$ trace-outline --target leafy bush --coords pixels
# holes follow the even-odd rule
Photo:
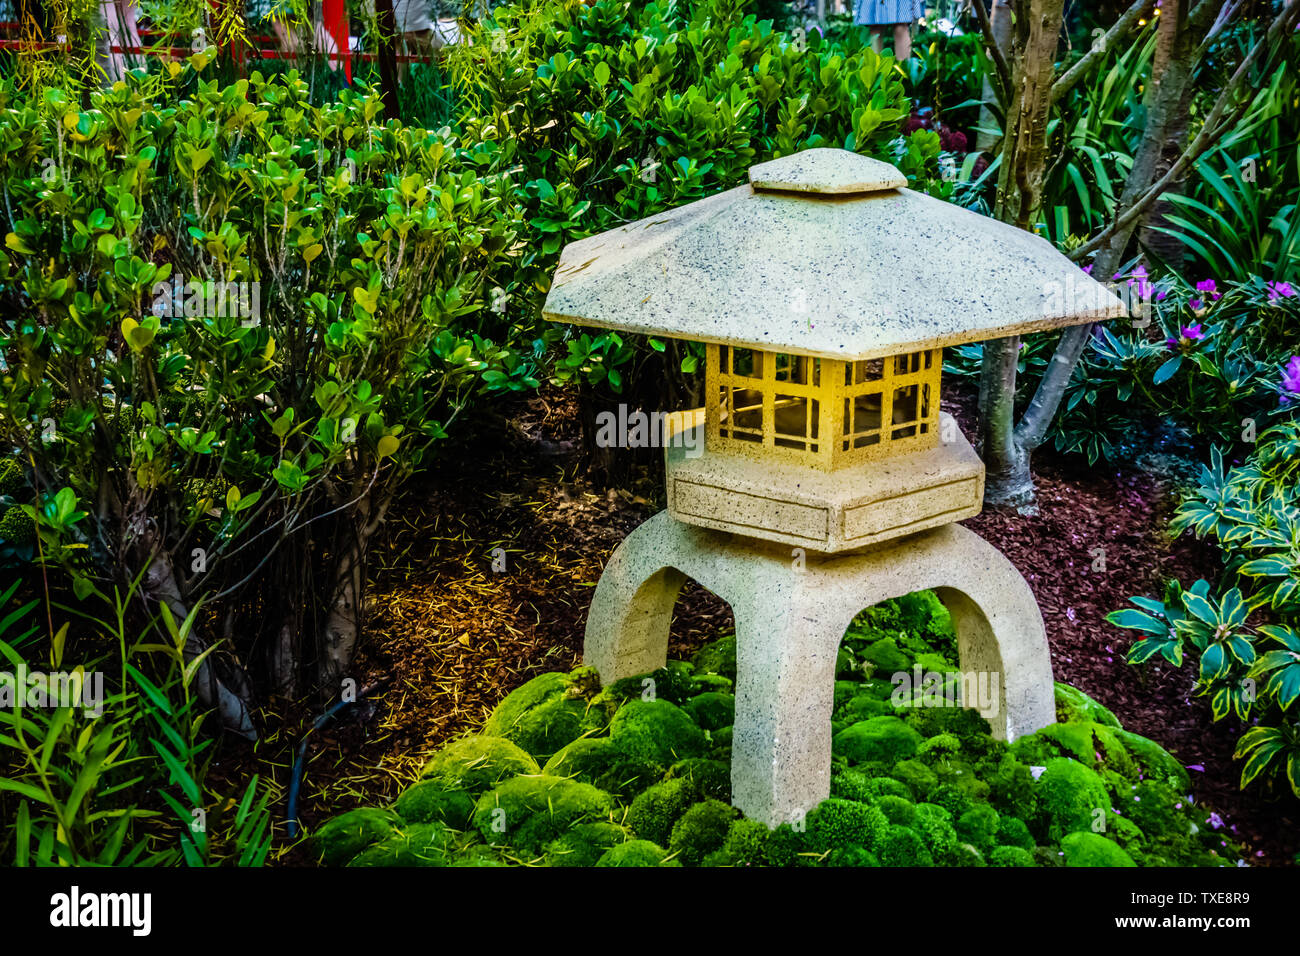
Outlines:
[[[1214,449],[1210,466],[1202,469],[1200,485],[1180,506],[1170,526],[1175,533],[1191,529],[1198,537],[1211,537],[1224,552],[1231,587],[1218,594],[1202,579],[1185,591],[1177,581],[1170,582],[1162,601],[1146,597],[1130,598],[1135,607],[1110,612],[1108,621],[1141,634],[1127,652],[1130,663],[1141,664],[1158,656],[1179,667],[1189,651],[1197,667],[1196,692],[1209,698],[1215,721],[1231,716],[1251,725],[1239,739],[1235,757],[1243,760],[1241,787],[1257,779],[1285,778],[1294,794],[1300,797],[1300,710],[1294,706],[1300,695],[1300,564],[1295,547],[1300,538],[1300,485],[1296,481],[1300,447],[1300,424],[1291,419],[1261,435],[1257,450],[1245,464],[1227,471],[1218,448]],[[1266,623],[1250,624],[1252,614],[1271,619]]]
[[[172,99],[160,84],[137,77],[89,95],[88,110],[55,87],[36,97],[0,85],[0,146],[7,158],[0,264],[0,447],[23,466],[19,505],[36,525],[46,564],[65,568],[81,598],[141,579],[141,592],[152,612],[165,603],[179,621],[207,595],[206,616],[191,630],[187,661],[214,643],[209,624],[231,639],[202,663],[196,688],[226,726],[251,737],[253,690],[338,689],[358,634],[368,545],[397,488],[477,393],[533,385],[528,365],[486,337],[504,331],[500,316],[486,307],[495,269],[516,233],[502,179],[480,175],[451,133],[378,124],[379,97],[350,91],[324,106],[312,105],[304,80],[291,72],[268,81],[259,74],[224,87],[198,82],[191,98]]]

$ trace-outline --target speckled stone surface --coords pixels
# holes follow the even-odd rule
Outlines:
[[[894,166],[847,150],[828,148],[813,148],[753,166],[748,171],[749,181],[756,190],[789,191],[825,194],[854,194],[908,186],[907,178]]]
[[[685,417],[700,430],[693,441],[665,447],[668,511],[679,521],[826,552],[849,550],[977,515],[982,507],[984,465],[949,415],[941,412],[939,431],[953,440],[927,449],[866,462],[829,472],[750,454],[710,448],[698,456],[687,455],[686,448],[704,448],[700,410]]]
[[[805,355],[863,359],[1071,325],[1125,315],[1123,303],[1040,237],[906,188],[839,196],[763,191],[746,185],[566,246],[542,313],[555,321]]]
[[[1011,740],[1054,722],[1053,678],[1043,622],[1030,588],[1015,568],[998,550],[961,525],[949,524],[847,556],[796,555],[789,549],[679,522],[665,510],[641,525],[614,552],[597,586],[586,627],[584,662],[597,668],[603,682],[649,672],[665,664],[672,608],[687,576],[727,601],[734,611],[738,648],[735,719],[732,750],[732,802],[750,817],[774,826],[805,814],[828,796],[836,650],[850,622],[863,608],[918,590],[933,588],[953,616],[962,672],[999,673],[999,694],[983,712],[998,737]]]

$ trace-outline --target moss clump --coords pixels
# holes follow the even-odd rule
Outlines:
[[[892,770],[892,777],[906,784],[915,798],[923,800],[938,784],[938,778],[934,771],[919,760],[915,759],[909,759],[897,763]]]
[[[770,866],[788,867],[806,860],[799,855],[805,850],[805,833],[796,830],[788,823],[784,823],[770,831],[765,847],[765,862]]]
[[[519,774],[537,774],[540,770],[535,760],[512,742],[499,737],[476,735],[461,738],[449,744],[434,755],[421,773],[422,779],[439,781],[446,790],[463,790],[470,793],[477,793],[494,786],[501,781]]]
[[[464,830],[468,825],[475,806],[475,799],[463,790],[445,790],[439,781],[423,781],[406,790],[396,801],[393,808],[407,824],[439,822],[458,830]]]
[[[684,865],[697,865],[706,855],[721,847],[726,839],[733,820],[736,816],[736,810],[728,804],[710,798],[689,808],[673,826],[669,843],[670,850],[679,855]]]
[[[36,540],[35,525],[31,518],[17,506],[0,507],[0,541],[19,547],[23,547],[34,544]]]
[[[871,665],[872,674],[887,675],[908,670],[913,665],[908,656],[901,651],[893,637],[886,637],[874,642],[862,650],[860,655],[865,663]]]
[[[652,842],[645,840],[632,840],[608,849],[596,862],[596,867],[642,867],[681,866],[680,862],[674,860],[666,862],[667,852]]]
[[[888,867],[930,866],[934,864],[932,857],[919,834],[912,830],[901,826],[891,826],[880,841],[879,858],[882,865]]]
[[[1111,808],[1111,801],[1100,775],[1079,762],[1066,758],[1055,758],[1048,761],[1038,783],[1039,796],[1047,828],[1047,834],[1054,842],[1071,832],[1090,830],[1100,809],[1103,814]]]
[[[1001,816],[998,824],[997,843],[1001,845],[1017,847],[1027,851],[1032,851],[1035,845],[1034,839],[1028,827],[1023,820],[1012,816]]]
[[[936,804],[922,803],[916,806],[912,827],[921,837],[935,864],[950,866],[955,865],[960,856],[958,852],[959,840],[950,815],[947,810]]]
[[[690,779],[676,778],[652,785],[634,799],[627,815],[627,824],[639,838],[661,845],[667,844],[674,825],[698,797],[698,792]]]
[[[1068,685],[1057,682],[1055,686],[1055,700],[1058,718],[1060,723],[1075,722],[1096,722],[1112,728],[1120,727],[1119,721],[1111,711],[1081,691]]]
[[[691,663],[698,674],[712,674],[722,676],[734,681],[736,674],[736,658],[737,648],[735,635],[727,635],[705,645],[691,658]]]
[[[881,715],[855,724],[833,737],[833,752],[846,758],[852,763],[865,763],[869,761],[882,761],[891,764],[914,755],[923,738],[920,734],[897,717]]]
[[[1127,852],[1113,841],[1095,833],[1084,831],[1069,833],[1061,841],[1061,846],[1065,856],[1065,865],[1069,867],[1133,867],[1137,865]]]
[[[549,843],[545,848],[546,864],[554,866],[589,867],[595,865],[607,850],[625,842],[628,836],[620,826],[607,822],[580,824]]]
[[[722,848],[729,863],[734,866],[752,866],[761,865],[765,858],[768,839],[771,832],[766,825],[758,821],[743,818],[734,820],[731,824]]]
[[[449,861],[448,853],[452,845],[448,829],[442,823],[420,823],[407,826],[391,834],[383,840],[368,847],[355,856],[347,866],[353,867],[406,867],[445,866]]]
[[[711,731],[732,725],[734,720],[735,699],[733,694],[718,692],[705,692],[687,701],[683,708],[699,727]]]
[[[910,827],[915,823],[916,815],[916,807],[910,800],[897,796],[890,795],[881,797],[876,801],[876,805],[891,823],[901,826]]]
[[[2,458],[0,462],[0,497],[17,499],[23,497],[29,489],[22,467],[18,461],[13,458]]]
[[[846,846],[833,850],[826,864],[832,867],[857,867],[872,868],[880,866],[880,862],[876,855],[859,846]]]
[[[505,781],[479,798],[472,820],[473,825],[488,843],[503,844],[525,851],[534,851],[579,823],[589,822],[608,815],[613,805],[610,795],[591,785],[557,777],[539,775],[518,777]]]
[[[731,783],[730,767],[727,762],[703,758],[688,758],[673,765],[668,772],[668,779],[679,778],[687,779],[701,796],[726,801],[730,799]]]
[[[878,716],[892,716],[894,711],[892,704],[886,700],[881,700],[869,694],[859,694],[848,701],[844,706],[841,712],[844,719],[850,724]]]
[[[998,867],[1032,867],[1036,865],[1032,853],[1025,849],[1018,846],[1012,846],[1002,845],[994,848],[990,853],[988,859],[990,865]]]
[[[876,846],[887,831],[891,821],[881,808],[854,801],[832,798],[824,801],[809,813],[806,822],[806,836],[809,847],[818,853],[849,846],[857,846],[869,849]]]
[[[591,783],[600,789],[629,797],[663,776],[664,769],[661,765],[626,754],[607,737],[583,737],[568,744],[550,758],[542,771],[550,776],[570,777]]]
[[[1146,776],[1155,778],[1171,786],[1179,793],[1189,792],[1190,786],[1189,774],[1176,758],[1157,743],[1139,735],[1117,728],[1113,731],[1115,736],[1128,750],[1145,771]]]
[[[667,766],[683,758],[703,756],[707,746],[707,737],[680,708],[666,700],[643,701],[635,700],[624,704],[614,716],[610,731],[610,738],[617,747],[628,755]]]
[[[960,840],[982,850],[987,850],[995,844],[1001,819],[995,809],[987,805],[982,805],[973,808],[962,815],[957,821],[956,830]]]
[[[506,696],[485,722],[484,729],[487,734],[511,740],[526,751],[540,758],[548,757],[572,741],[593,730],[604,730],[604,712],[603,708],[590,706],[583,695],[593,689],[587,669],[580,669],[570,674],[556,672],[539,675]]]
[[[398,815],[390,811],[374,808],[362,808],[347,812],[326,822],[312,837],[312,844],[319,859],[327,866],[340,866],[345,864],[364,849],[393,835],[403,822]]]

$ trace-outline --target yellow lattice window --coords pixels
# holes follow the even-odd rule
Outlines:
[[[884,455],[899,454],[933,445],[937,439],[938,395],[941,350],[936,349],[864,361],[847,362],[709,344],[706,361],[706,417],[709,446],[796,461],[829,470]]]

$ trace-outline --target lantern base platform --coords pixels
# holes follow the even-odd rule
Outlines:
[[[701,410],[687,414],[687,428],[695,428],[691,436],[672,435],[666,447],[667,509],[677,521],[822,552],[849,551],[978,515],[983,502],[984,466],[950,415],[939,413],[939,435],[949,439],[927,449],[885,457],[828,472],[762,457],[762,446],[756,445],[753,455],[705,448]],[[704,449],[693,457],[691,449]]]
[[[688,577],[727,601],[735,614],[737,641],[736,707],[732,751],[732,802],[751,818],[776,826],[805,814],[829,795],[833,698],[837,650],[852,619],[866,607],[919,590],[933,589],[952,615],[965,685],[988,688],[978,707],[999,738],[1010,740],[1055,722],[1053,678],[1043,621],[1030,588],[1007,558],[972,531],[951,523],[853,554],[791,556],[786,548],[680,522],[665,510],[641,525],[616,549],[598,582],[586,625],[584,663],[597,669],[603,683],[654,671],[666,664],[670,620],[679,590]]]

